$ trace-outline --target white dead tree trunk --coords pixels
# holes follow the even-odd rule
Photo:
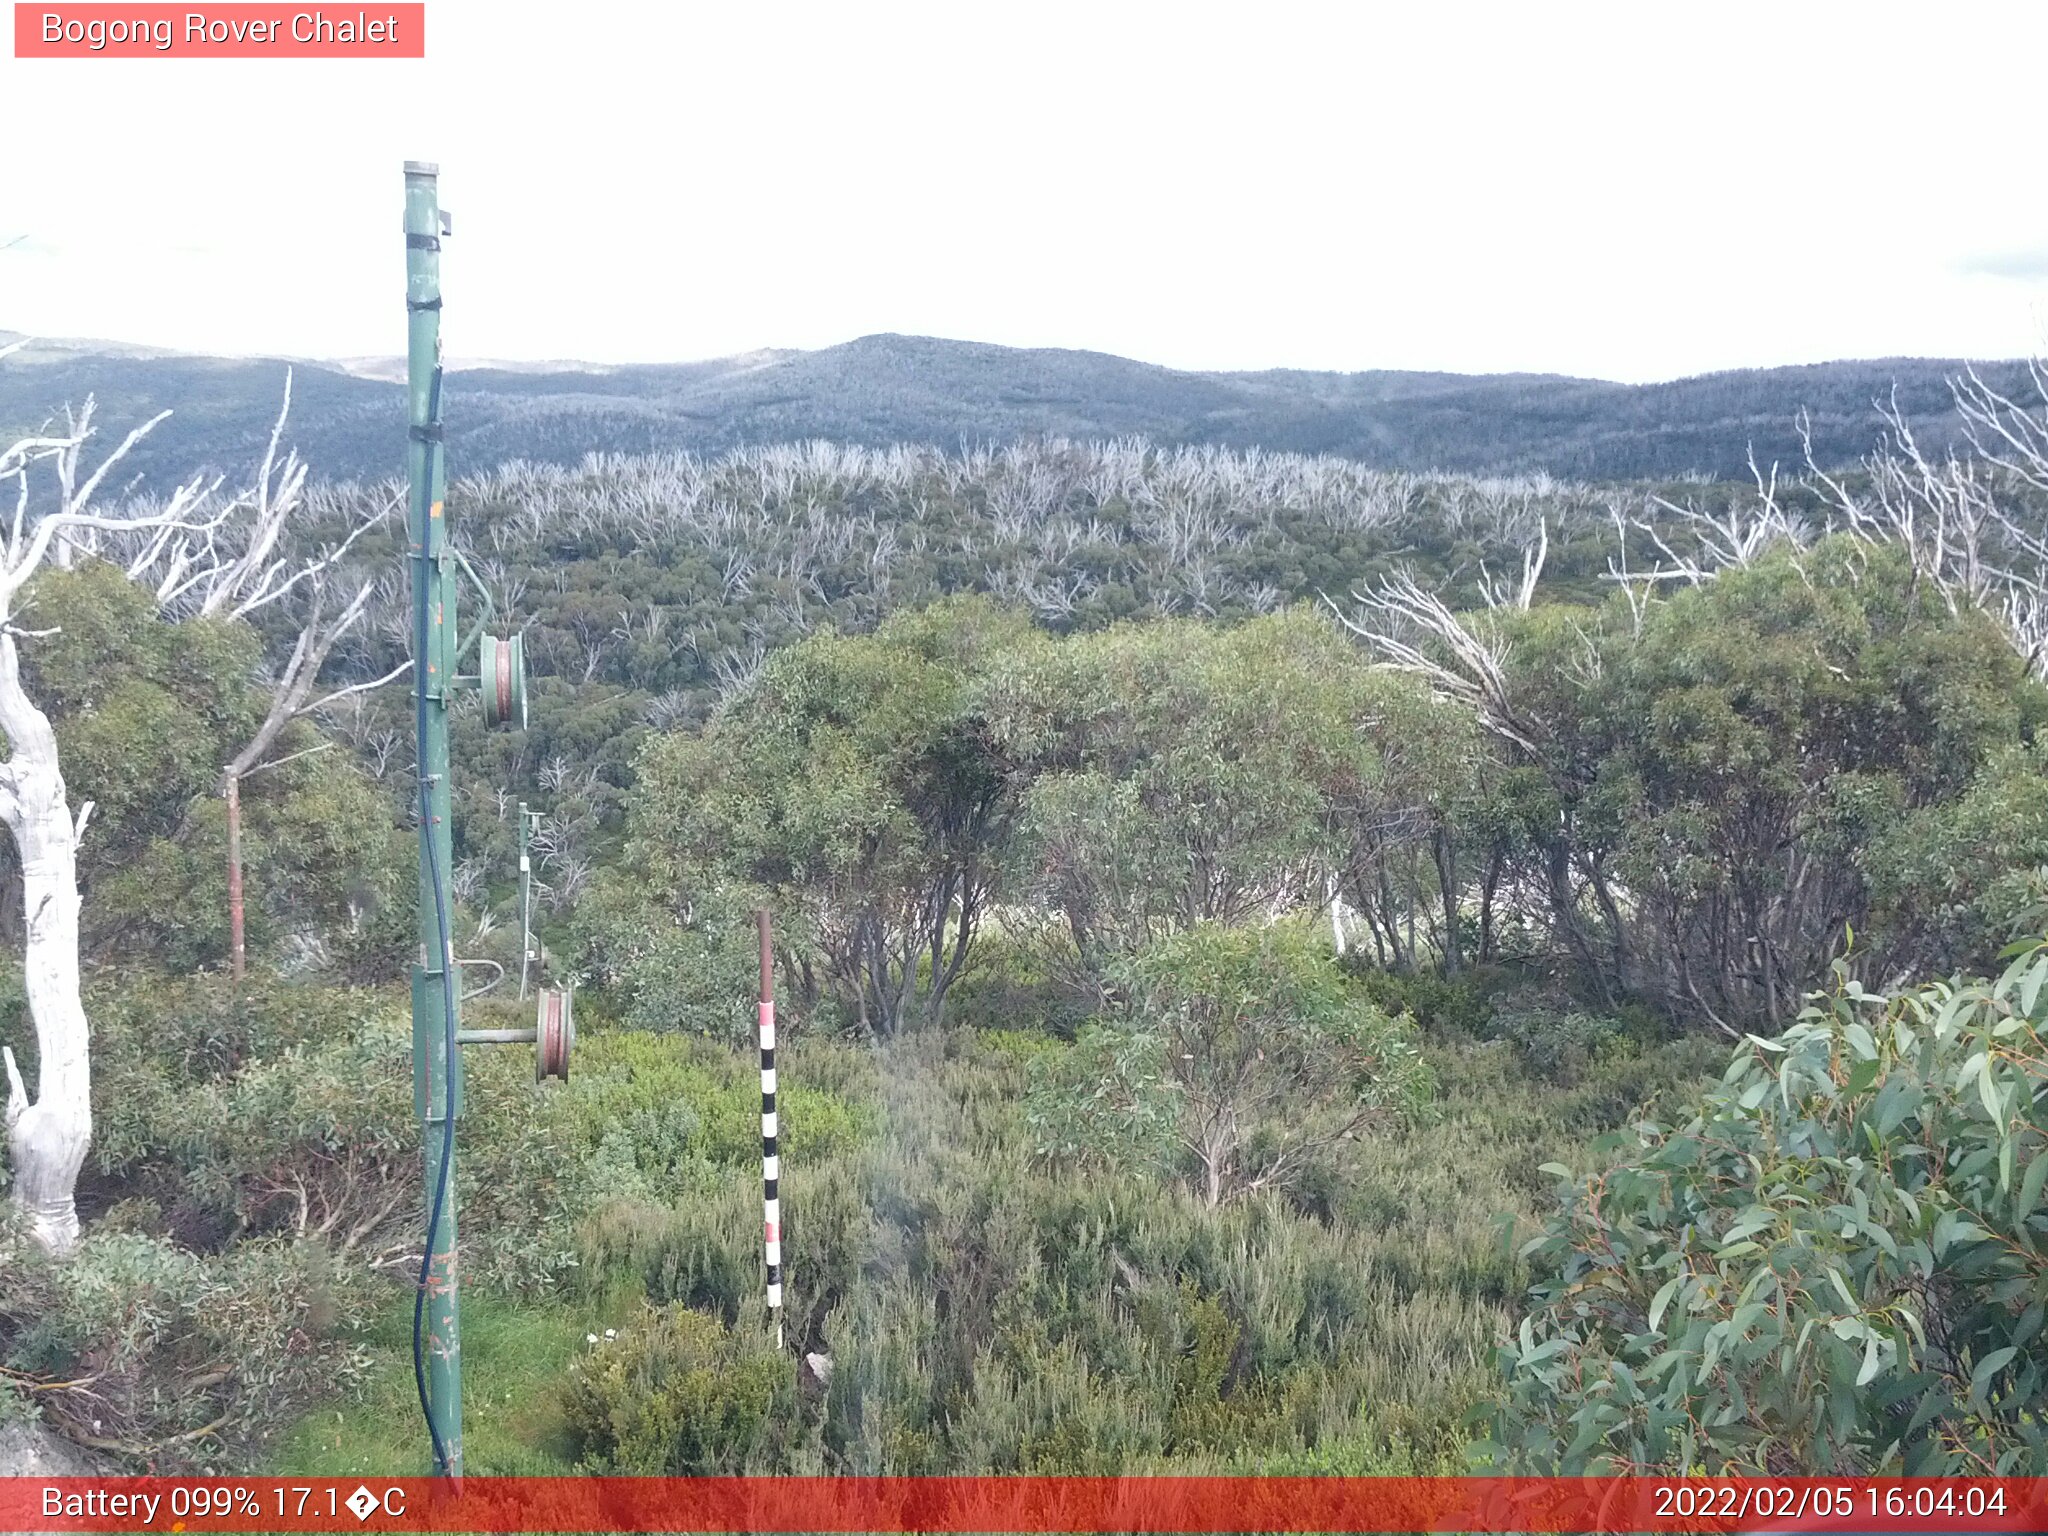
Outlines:
[[[1538,537],[1533,544],[1524,544],[1522,551],[1522,571],[1519,584],[1512,589],[1505,588],[1482,560],[1480,586],[1481,594],[1488,608],[1510,608],[1526,611],[1532,606],[1537,586],[1547,558],[1548,544],[1547,516],[1539,519]]]
[[[1333,873],[1326,877],[1326,894],[1329,910],[1334,950],[1338,958],[1342,959],[1348,952],[1348,937],[1345,925],[1346,905],[1343,898],[1341,879]]]
[[[75,1184],[92,1136],[88,1025],[80,990],[77,848],[92,809],[90,801],[73,810],[68,801],[53,725],[23,687],[18,641],[38,634],[13,622],[23,588],[62,543],[68,547],[74,536],[205,526],[190,516],[203,494],[196,480],[181,488],[167,503],[142,517],[102,517],[88,510],[92,492],[146,430],[138,428],[81,487],[76,480],[77,457],[90,431],[89,405],[63,437],[27,437],[0,451],[0,486],[14,480],[17,492],[11,526],[0,549],[0,726],[10,754],[0,769],[0,813],[16,845],[22,871],[25,927],[24,983],[37,1045],[37,1089],[31,1098],[11,1046],[0,1047],[8,1083],[5,1117],[14,1199],[26,1212],[34,1237],[50,1252],[67,1252],[78,1239]],[[47,461],[58,473],[65,504],[30,523],[30,468]]]

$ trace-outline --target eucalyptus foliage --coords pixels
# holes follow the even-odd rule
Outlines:
[[[1604,1468],[2038,1475],[2048,1470],[2048,1427],[2041,1406],[2048,1379],[2048,1154],[2048,1113],[2040,1101],[2048,1060],[2048,940],[2015,945],[2001,974],[1882,992],[1867,991],[1838,960],[1834,983],[1777,1039],[1747,1038],[1695,1116],[1679,1125],[1645,1121],[1608,1139],[1612,1163],[1575,1178],[1558,1164],[1563,1207],[1526,1251],[1542,1277],[1516,1339],[1503,1350],[1507,1394],[1492,1427],[1491,1454],[1510,1467],[1576,1473]]]
[[[641,758],[641,790],[634,807],[635,855],[677,922],[720,887],[742,886],[768,894],[792,922],[803,1002],[830,997],[846,1021],[884,1037],[915,1019],[938,1020],[986,909],[1014,800],[1010,783],[984,746],[975,686],[994,652],[1024,635],[1025,621],[979,600],[964,599],[892,620],[872,637],[817,636],[775,654],[751,689],[703,732],[674,732],[655,738]]]
[[[246,622],[199,618],[167,623],[150,593],[108,562],[87,561],[74,570],[46,572],[33,585],[33,622],[53,621],[56,632],[38,636],[23,664],[54,723],[68,788],[75,801],[93,803],[79,855],[85,959],[133,961],[143,956],[183,971],[225,961],[229,945],[226,819],[219,788],[222,770],[260,725],[269,699],[258,681],[263,637]],[[250,944],[259,952],[331,959],[358,973],[388,974],[408,943],[412,868],[398,808],[346,752],[336,751],[310,723],[300,720],[281,736],[274,766],[250,775],[243,786],[243,845]],[[17,858],[10,843],[0,850],[0,931],[21,931]]]
[[[1483,749],[1467,715],[1432,700],[1415,680],[1373,669],[1325,615],[1302,606],[1227,628],[1185,620],[1128,625],[1020,649],[993,669],[986,691],[989,735],[1019,786],[1022,808],[1011,852],[1012,900],[1027,912],[1053,913],[1094,975],[1160,938],[1204,922],[1243,923],[1278,910],[1321,905],[1342,874],[1373,887],[1412,889],[1409,856],[1443,805],[1476,775]]]
[[[1993,617],[1917,579],[1903,550],[1839,535],[1803,548],[1781,542],[1699,584],[1633,607],[1619,592],[1598,609],[1553,603],[1472,621],[1502,648],[1507,689],[1527,742],[1502,749],[1516,770],[1486,817],[1498,830],[1469,841],[1500,856],[1499,900],[1543,911],[1551,949],[1612,996],[1632,995],[1729,1030],[1776,1028],[1825,977],[1851,923],[1864,938],[1857,973],[1865,980],[1986,965],[2003,937],[1987,920],[2007,900],[2010,875],[2048,858],[2048,831],[2030,761],[2013,757],[2048,719],[2048,697]]]
[[[367,1291],[362,1271],[338,1263],[318,1244],[267,1241],[243,1243],[224,1253],[200,1254],[158,1237],[100,1227],[89,1234],[66,1263],[40,1252],[12,1211],[0,1215],[0,1401],[18,1384],[44,1422],[78,1444],[150,1465],[218,1470],[243,1464],[300,1411],[360,1383],[369,1360],[358,1331]]]

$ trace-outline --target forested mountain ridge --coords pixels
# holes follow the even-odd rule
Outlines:
[[[1893,400],[1919,438],[1939,449],[1956,433],[1948,381],[1969,365],[1959,360],[1885,359],[1727,372],[1643,386],[1539,374],[1467,375],[1415,372],[1184,372],[1095,352],[1014,348],[925,337],[877,335],[814,351],[765,351],[699,363],[580,368],[559,365],[459,368],[449,375],[447,413],[451,458],[459,469],[485,469],[515,459],[572,464],[590,452],[708,451],[812,437],[859,444],[997,442],[1051,435],[1340,455],[1381,468],[1494,474],[1538,471],[1590,481],[1703,474],[1744,478],[1752,448],[1761,462],[1798,460],[1800,413],[1810,416],[1816,457],[1835,466],[1868,454],[1885,430],[1879,403]],[[282,360],[193,357],[98,343],[50,343],[26,347],[0,381],[0,432],[30,429],[63,403],[98,396],[111,431],[169,407],[178,415],[136,452],[133,466],[151,480],[168,465],[240,467],[259,451],[282,390]],[[393,472],[403,437],[401,388],[380,365],[296,362],[294,438],[323,478],[381,478]],[[1979,364],[1993,388],[2018,391],[2023,364]]]

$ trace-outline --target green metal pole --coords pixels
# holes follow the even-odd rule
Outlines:
[[[451,1048],[460,989],[452,948],[452,860],[448,714],[456,656],[455,577],[444,517],[445,468],[440,437],[440,318],[439,241],[442,231],[435,165],[408,161],[404,170],[408,327],[408,551],[413,607],[419,769],[422,779],[420,835],[419,961],[412,980],[416,1107],[422,1121],[427,1204],[432,1224],[423,1265],[421,1393],[436,1451],[438,1474],[460,1476],[462,1455],[454,1167],[455,1118],[460,1108],[460,1052]]]

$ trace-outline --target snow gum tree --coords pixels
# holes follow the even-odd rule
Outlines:
[[[15,488],[13,514],[0,549],[0,726],[9,754],[0,768],[0,814],[18,851],[23,887],[24,987],[36,1037],[37,1092],[32,1099],[11,1045],[0,1048],[8,1083],[5,1117],[14,1199],[26,1211],[35,1239],[51,1252],[67,1252],[78,1240],[75,1183],[91,1140],[89,1029],[80,991],[77,848],[92,811],[91,802],[70,806],[51,720],[24,688],[19,644],[38,632],[16,623],[26,607],[23,590],[45,562],[66,565],[80,540],[111,532],[135,534],[200,525],[193,516],[206,494],[198,480],[183,485],[165,502],[131,515],[102,516],[90,510],[92,496],[131,447],[162,417],[139,427],[81,483],[80,454],[92,432],[90,403],[61,433],[26,437],[0,451],[0,484]],[[46,469],[58,488],[58,505],[38,518],[30,519],[31,470]]]
[[[78,850],[93,804],[71,806],[61,767],[58,730],[24,682],[19,643],[61,633],[61,621],[38,631],[13,622],[33,601],[28,585],[44,566],[67,570],[83,556],[105,561],[149,593],[165,619],[237,621],[279,604],[290,609],[297,635],[260,725],[220,770],[227,815],[232,970],[239,981],[244,969],[240,788],[247,775],[283,762],[271,755],[291,723],[335,700],[379,686],[407,668],[317,696],[316,680],[331,651],[367,609],[374,584],[359,577],[353,594],[331,602],[331,583],[356,539],[380,522],[390,506],[372,504],[335,543],[308,551],[288,536],[292,515],[302,507],[306,470],[295,454],[278,455],[291,401],[288,374],[283,405],[253,484],[233,497],[215,497],[221,481],[193,478],[162,500],[131,501],[112,515],[92,510],[92,498],[132,448],[170,413],[164,412],[136,427],[91,473],[81,476],[81,457],[94,432],[92,402],[65,417],[65,430],[22,439],[0,452],[0,485],[14,489],[13,517],[0,550],[0,727],[10,754],[0,769],[0,817],[12,833],[22,872],[25,988],[35,1029],[38,1088],[33,1100],[11,1047],[4,1050],[8,1087],[6,1114],[14,1199],[28,1212],[35,1238],[52,1252],[67,1252],[79,1234],[73,1192],[91,1137],[89,1029],[80,994],[81,903]],[[37,491],[53,487],[57,503],[39,509]]]

